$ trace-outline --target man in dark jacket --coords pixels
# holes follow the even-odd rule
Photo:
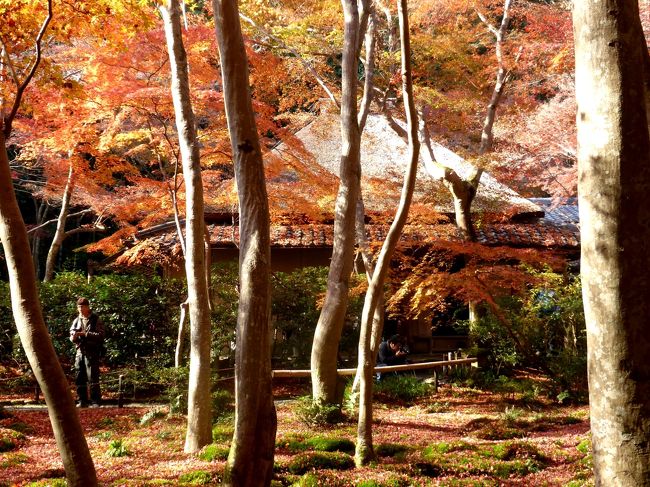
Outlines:
[[[91,406],[98,407],[101,400],[101,393],[99,381],[99,374],[100,356],[103,348],[104,332],[104,326],[100,318],[91,311],[88,299],[84,298],[78,298],[77,303],[79,314],[72,324],[70,330],[70,339],[76,346],[75,366],[78,401],[78,406],[83,407]],[[90,404],[88,393],[90,388]]]
[[[403,349],[401,335],[393,335],[387,340],[382,342],[379,347],[377,362],[377,367],[396,365],[401,365],[406,363],[406,357],[409,353]],[[377,372],[377,379],[380,380],[383,374]],[[394,371],[391,375],[397,375]]]

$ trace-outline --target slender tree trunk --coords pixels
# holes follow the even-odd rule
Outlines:
[[[186,326],[186,317],[189,306],[189,304],[187,300],[180,304],[180,312],[177,336],[177,342],[175,352],[175,368],[179,368],[183,365],[184,361]]]
[[[335,207],[334,240],[332,257],[329,270],[327,288],[323,305],[315,331],[311,357],[311,375],[314,401],[333,405],[338,399],[337,353],[348,304],[349,279],[353,268],[355,236],[355,219],[356,207],[360,192],[360,133],[357,116],[357,72],[359,48],[359,17],[356,0],[342,0],[345,24],[342,69],[341,127],[342,147],[340,170],[340,184]]]
[[[64,372],[58,360],[44,321],[38,295],[33,263],[26,229],[14,194],[4,134],[0,129],[0,237],[4,250],[9,276],[13,315],[23,348],[26,354],[33,372],[44,395],[58,448],[65,468],[68,485],[81,487],[98,485],[94,467]]]
[[[418,124],[412,89],[410,39],[406,0],[399,0],[398,9],[401,39],[402,77],[404,100],[406,111],[409,151],[409,162],[395,219],[391,225],[379,255],[372,279],[365,298],[361,322],[361,334],[359,344],[359,369],[364,370],[361,374],[359,410],[355,463],[359,466],[364,465],[374,458],[372,438],[372,394],[375,358],[371,348],[374,314],[383,294],[383,287],[393,253],[407,219],[415,184],[419,154]]]
[[[592,434],[595,481],[597,486],[641,486],[650,484],[650,340],[647,324],[650,313],[650,281],[647,276],[650,265],[650,140],[644,83],[647,46],[643,40],[637,1],[595,0],[590,2],[575,2],[573,8],[576,67],[579,202],[581,229],[581,267],[587,335],[591,430]]]
[[[44,282],[50,282],[54,277],[54,270],[58,254],[66,235],[65,228],[69,211],[70,202],[74,188],[74,173],[73,168],[72,159],[70,156],[69,163],[69,171],[62,199],[62,203],[57,222],[57,227],[47,256],[45,272],[44,278]]]
[[[212,411],[210,388],[210,373],[211,327],[204,246],[204,210],[199,148],[191,103],[187,59],[182,40],[179,0],[168,0],[159,7],[163,19],[170,61],[171,77],[171,89],[186,187],[186,249],[185,264],[187,281],[190,324],[190,364],[187,429],[184,451],[190,453],[195,452],[212,441],[211,425]]]
[[[240,290],[237,329],[235,394],[236,398],[235,429],[225,476],[226,484],[234,486],[263,486],[270,484],[273,471],[275,440],[277,421],[272,392],[271,359],[270,292],[270,221],[263,163],[251,100],[247,62],[236,0],[213,0],[216,31],[220,55],[225,106],[235,167],[235,174],[238,190],[240,214],[240,251],[239,264]]]

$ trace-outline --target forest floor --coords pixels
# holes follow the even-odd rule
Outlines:
[[[588,405],[559,405],[556,400],[530,392],[497,392],[447,385],[411,403],[377,396],[374,411],[374,444],[379,458],[365,468],[353,468],[351,461],[357,424],[354,418],[330,427],[308,426],[301,420],[301,403],[295,397],[308,392],[306,385],[282,383],[275,388],[278,423],[275,462],[274,485],[377,486],[439,485],[444,486],[576,486],[592,485]],[[232,416],[219,419],[213,430],[215,443],[198,455],[183,454],[185,417],[166,415],[163,406],[127,404],[123,409],[112,405],[78,410],[101,486],[184,485],[218,485],[222,476],[227,450],[232,433]],[[22,403],[17,396],[0,396],[0,456],[0,486],[65,486],[64,473],[45,407]],[[323,468],[337,463],[339,469]],[[322,453],[334,449],[340,452]]]

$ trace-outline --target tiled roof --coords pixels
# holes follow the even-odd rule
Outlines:
[[[573,226],[577,227],[579,224],[579,211],[577,202],[577,198],[570,198],[566,200],[558,202],[553,200],[552,198],[530,198],[531,201],[539,206],[544,210],[545,214],[542,220],[556,226]]]
[[[576,228],[555,225],[542,220],[535,223],[486,224],[477,229],[478,241],[486,245],[559,249],[577,249],[579,245],[579,234]],[[128,266],[138,264],[157,263],[163,265],[179,265],[182,253],[175,231],[171,228],[157,235],[151,235],[139,241],[116,259],[116,264]],[[271,230],[271,245],[276,248],[331,248],[333,241],[333,225],[323,224],[307,224],[303,225],[272,225]],[[439,224],[437,225],[406,225],[400,241],[407,245],[425,245],[429,243],[449,241],[461,242],[455,224]],[[228,224],[214,224],[208,226],[212,248],[225,248],[234,247],[239,244],[239,226]],[[386,225],[366,225],[369,241],[382,242],[390,228]]]

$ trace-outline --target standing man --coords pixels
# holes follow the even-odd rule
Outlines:
[[[101,351],[103,347],[104,333],[104,325],[100,318],[91,311],[88,299],[82,297],[77,300],[78,316],[73,322],[70,329],[70,340],[76,345],[76,355],[75,360],[78,407],[87,407],[89,403],[92,407],[98,407],[101,400],[101,394],[99,380],[99,368]],[[88,394],[90,389],[90,403]]]

